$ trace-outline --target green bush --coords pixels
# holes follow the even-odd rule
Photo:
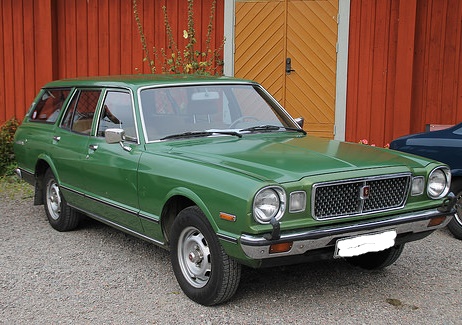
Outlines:
[[[19,125],[19,121],[15,118],[11,118],[2,125],[0,129],[0,177],[10,175],[14,173],[14,169],[16,165],[14,156],[13,147],[14,135]]]

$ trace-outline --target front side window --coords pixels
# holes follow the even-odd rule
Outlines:
[[[104,100],[103,106],[99,120],[97,135],[104,137],[105,130],[111,128],[119,128],[125,131],[126,140],[136,142],[137,140],[137,136],[135,122],[133,112],[131,96],[128,92],[118,91],[111,91],[113,90],[107,92]]]
[[[43,92],[38,103],[35,106],[33,110],[30,115],[30,120],[38,122],[55,123],[63,107],[63,105],[70,93],[70,89],[47,89],[43,91]]]
[[[89,135],[91,131],[93,118],[96,110],[101,91],[102,90],[78,90],[73,97],[71,102],[69,105],[62,122],[61,127],[75,132]]]

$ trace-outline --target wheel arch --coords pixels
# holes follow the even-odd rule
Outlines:
[[[35,187],[34,200],[34,205],[40,205],[44,204],[43,199],[43,179],[46,172],[49,168],[51,168],[55,177],[58,177],[55,170],[54,166],[48,156],[39,156],[36,163],[35,168],[35,184],[34,189]]]
[[[217,230],[217,226],[211,215],[211,214],[207,206],[199,196],[195,193],[189,189],[185,188],[179,188],[170,192],[169,198],[164,205],[161,214],[160,220],[163,234],[165,239],[168,246],[170,245],[170,233],[173,223],[179,212],[190,206],[197,206],[203,212],[207,219],[210,224],[215,231]]]
[[[462,188],[462,176],[456,175],[458,176],[453,176],[451,186],[451,190],[457,197],[457,202],[456,207],[457,211],[453,218],[448,225],[448,228],[455,238],[462,239],[462,220],[461,215],[462,215],[460,206],[461,202]]]

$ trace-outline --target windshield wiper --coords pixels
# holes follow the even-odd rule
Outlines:
[[[233,131],[195,131],[191,132],[186,132],[177,134],[169,135],[160,139],[161,140],[162,140],[185,138],[206,137],[215,135],[216,134],[227,135],[236,136],[242,139],[242,135],[240,133]]]
[[[277,131],[283,129],[289,131],[293,131],[303,133],[304,135],[308,134],[303,130],[304,129],[281,126],[271,125],[259,125],[261,126],[256,126],[243,129],[239,130],[239,132],[264,132]]]

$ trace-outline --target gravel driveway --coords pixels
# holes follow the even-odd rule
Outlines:
[[[31,197],[22,198],[20,193],[10,194],[0,191],[0,324],[244,324],[462,324],[462,241],[456,239],[446,230],[438,231],[423,240],[407,244],[401,258],[386,270],[369,272],[354,268],[340,260],[258,270],[244,269],[240,287],[231,302],[215,307],[204,307],[189,300],[180,290],[170,265],[168,252],[92,220],[86,220],[77,231],[59,233],[49,226],[42,206],[33,207]]]

